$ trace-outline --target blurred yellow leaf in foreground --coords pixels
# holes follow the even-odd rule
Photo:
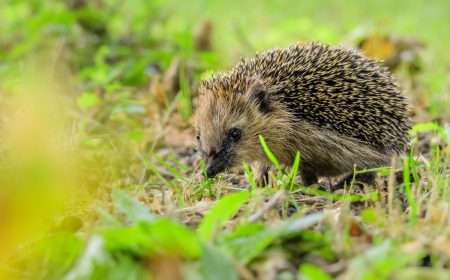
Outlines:
[[[26,73],[19,76],[17,85],[9,89],[0,89],[0,249],[0,263],[5,264],[21,246],[25,246],[43,236],[51,227],[67,205],[78,198],[77,191],[79,180],[79,162],[77,150],[77,137],[74,126],[69,117],[71,110],[71,99],[66,93],[71,92],[68,88],[57,82],[56,71],[51,69],[42,69],[43,64],[36,62],[25,67]],[[9,279],[8,274],[0,269],[0,279]]]

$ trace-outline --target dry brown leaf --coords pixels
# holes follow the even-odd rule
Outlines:
[[[194,46],[196,50],[201,51],[208,51],[212,49],[212,36],[213,26],[211,21],[207,20],[208,21],[204,21],[198,26],[197,27],[194,32]]]
[[[164,75],[163,82],[164,86],[166,90],[166,101],[169,102],[173,100],[180,89],[180,78],[181,64],[181,60],[178,58],[174,58],[172,61],[170,66]]]
[[[377,35],[373,35],[366,38],[360,43],[360,47],[362,51],[366,56],[379,60],[386,60],[394,56],[396,51],[396,47],[394,43],[386,36]]]
[[[155,75],[157,76],[153,76],[150,82],[149,89],[150,93],[154,98],[155,103],[161,108],[167,105],[166,101],[167,102],[166,96],[167,90],[162,81],[162,77],[159,75]]]
[[[363,235],[363,231],[359,224],[354,221],[353,220],[350,224],[350,227],[349,232],[350,236],[355,237],[361,237],[359,236]]]
[[[413,38],[406,38],[389,35],[374,34],[365,38],[359,43],[359,47],[364,54],[369,57],[377,60],[381,60],[389,69],[393,70],[397,69],[401,64],[406,65],[411,75],[413,75],[420,71],[421,60],[420,55],[421,50],[426,46],[423,43]]]
[[[180,259],[176,257],[172,256],[164,255],[159,255],[161,256],[156,256],[152,258],[148,262],[149,270],[151,273],[151,279],[162,280],[183,280],[182,269],[182,264]]]

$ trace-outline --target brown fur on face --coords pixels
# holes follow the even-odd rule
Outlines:
[[[199,106],[197,110],[195,119],[199,145],[199,149],[207,163],[211,160],[210,156],[219,152],[226,139],[228,131],[233,128],[237,128],[241,130],[242,134],[238,142],[233,145],[229,155],[230,159],[230,163],[225,167],[228,169],[240,165],[244,162],[267,161],[259,144],[259,135],[264,136],[268,144],[276,155],[280,156],[281,161],[289,161],[291,157],[287,152],[293,148],[285,141],[286,135],[290,133],[292,126],[289,120],[292,117],[280,102],[278,105],[276,101],[263,101],[270,102],[270,112],[261,111],[261,98],[266,98],[270,96],[258,96],[259,94],[266,95],[267,93],[261,90],[262,85],[256,81],[243,93],[233,93],[222,91],[213,92],[209,91],[203,92],[199,98]]]

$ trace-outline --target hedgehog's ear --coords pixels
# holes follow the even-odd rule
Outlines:
[[[263,84],[259,81],[255,81],[249,88],[247,93],[250,99],[254,101],[257,105],[259,110],[263,113],[269,113],[271,110],[271,106],[269,98],[269,94]]]

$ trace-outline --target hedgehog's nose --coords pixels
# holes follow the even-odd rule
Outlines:
[[[206,171],[206,174],[207,178],[212,178],[217,174],[216,169],[215,171],[212,167],[208,167]]]
[[[212,177],[216,176],[216,172],[214,172],[214,171],[210,166],[207,170],[206,168],[206,177],[210,178],[214,178]]]

